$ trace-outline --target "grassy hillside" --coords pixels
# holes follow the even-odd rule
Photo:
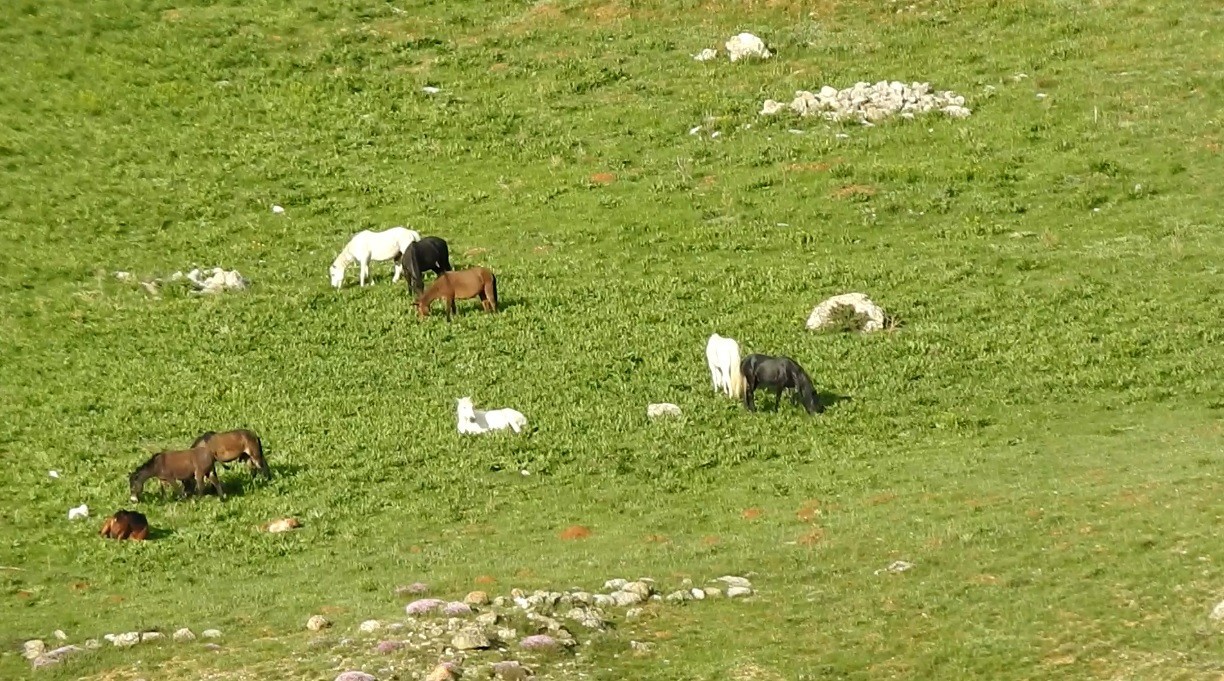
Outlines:
[[[1207,2],[808,2],[582,1],[479,3],[320,1],[189,2],[0,2],[0,468],[0,677],[25,677],[19,643],[63,628],[73,641],[139,628],[224,629],[224,653],[167,644],[82,656],[38,677],[99,678],[332,678],[342,663],[329,649],[307,647],[306,617],[325,610],[342,636],[363,619],[403,613],[393,587],[418,580],[455,597],[492,577],[491,589],[597,587],[610,577],[651,576],[665,584],[754,572],[755,599],[662,609],[623,632],[658,645],[645,657],[599,646],[577,664],[587,678],[722,679],[1216,679],[1224,666],[1221,626],[1207,615],[1224,594],[1221,550],[1224,336],[1220,329],[1224,140],[1220,127],[1223,12]],[[464,302],[457,320],[419,319],[386,263],[374,265],[375,287],[330,289],[326,269],[352,232],[400,224],[448,239],[456,266],[485,265],[497,272],[504,311],[493,317]],[[146,544],[115,544],[95,536],[102,517],[127,504],[126,474],[157,449],[186,446],[199,431],[251,427],[262,435],[277,477],[253,486],[236,468],[225,475],[229,501],[150,498],[139,506],[161,534]],[[973,116],[837,125],[789,114],[758,116],[763,99],[894,78],[964,94]],[[710,390],[703,346],[712,331],[738,339],[744,351],[795,356],[836,404],[814,419],[791,405],[753,415]],[[862,290],[902,321],[895,331],[871,335],[812,334],[802,324],[820,299]],[[216,265],[238,269],[253,282],[246,292],[201,298],[169,286],[157,298],[112,276],[119,269],[145,278]],[[532,421],[528,437],[459,438],[453,399],[467,394],[479,408],[516,407]],[[777,56],[754,64],[690,59],[744,29],[765,37]],[[645,405],[665,400],[683,407],[682,422],[648,422]],[[303,520],[302,531],[268,536],[257,525],[288,514]],[[86,502],[90,521],[68,523],[67,509]],[[896,559],[917,566],[904,574],[875,574]],[[577,523],[593,533],[574,542],[559,535]]]

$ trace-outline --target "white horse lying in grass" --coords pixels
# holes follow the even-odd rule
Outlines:
[[[491,431],[509,428],[519,434],[527,425],[527,420],[523,414],[511,408],[486,411],[475,410],[470,397],[464,397],[457,400],[457,410],[458,430],[459,434],[481,434]]]
[[[355,260],[360,264],[359,286],[364,286],[368,277],[372,280],[369,270],[370,260],[378,261],[395,260],[393,282],[398,281],[403,271],[401,256],[410,244],[421,239],[419,232],[400,226],[380,232],[364,230],[355,234],[337,256],[330,267],[331,285],[338,289],[342,286],[347,266]]]
[[[741,370],[741,362],[739,345],[734,339],[721,336],[716,333],[711,335],[707,343],[706,354],[714,390],[718,392],[723,392],[730,397],[738,399],[744,395],[745,383]]]

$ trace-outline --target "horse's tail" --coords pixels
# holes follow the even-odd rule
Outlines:
[[[733,341],[730,345],[731,349],[730,354],[731,364],[730,368],[731,397],[738,399],[743,397],[745,390],[745,379],[742,371],[740,353],[738,343]]]
[[[247,453],[255,463],[258,469],[266,478],[270,479],[270,469],[264,457],[262,443],[261,439],[256,435],[252,434],[247,447]]]
[[[440,251],[440,255],[438,262],[443,271],[446,272],[452,271],[452,268],[449,257],[449,248],[445,241],[441,241]]]
[[[490,272],[490,276],[492,284],[492,301],[495,307],[499,304],[499,300],[497,285],[497,280],[496,275]]]

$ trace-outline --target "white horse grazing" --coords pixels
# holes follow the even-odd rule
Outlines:
[[[510,408],[486,411],[475,410],[470,397],[464,397],[457,400],[457,410],[458,430],[459,434],[480,434],[491,431],[509,428],[519,434],[527,425],[527,419],[522,413]]]
[[[369,270],[370,260],[378,261],[395,260],[393,282],[398,281],[403,271],[400,257],[409,244],[421,240],[419,232],[400,226],[380,232],[364,230],[355,234],[337,256],[330,267],[331,285],[338,289],[342,286],[347,266],[355,260],[360,264],[360,285],[364,286],[367,278],[371,278]]]
[[[741,362],[739,345],[734,339],[720,336],[716,333],[711,335],[707,343],[706,354],[714,390],[720,392],[737,399],[744,395],[745,383],[741,370]]]

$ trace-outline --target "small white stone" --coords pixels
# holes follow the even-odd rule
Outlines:
[[[619,590],[627,584],[628,580],[619,578],[615,578],[606,581],[603,586],[604,590],[613,591]]]
[[[190,628],[181,628],[173,633],[172,637],[175,642],[186,642],[195,640],[196,637]]]
[[[325,617],[318,615],[314,615],[308,619],[306,626],[308,630],[316,632],[331,626],[331,623]]]
[[[33,660],[43,654],[46,650],[46,644],[41,640],[28,640],[23,645],[23,656],[29,660]]]
[[[72,508],[68,511],[68,519],[71,520],[89,518],[89,510],[87,504],[83,504],[79,506]]]
[[[278,205],[272,205],[271,209],[274,214],[284,214],[285,210],[282,206]]]
[[[747,579],[743,577],[727,575],[719,578],[716,581],[722,582],[730,587],[738,587],[751,588],[751,582]]]
[[[705,591],[699,588],[692,588],[690,592],[693,599],[698,600],[704,600],[706,596]]]
[[[140,642],[141,637],[139,632],[129,632],[117,635],[110,639],[114,646],[119,647],[130,647],[135,645]]]
[[[61,641],[66,641],[68,638],[67,634],[64,631],[56,629],[53,633],[54,638]]]
[[[140,642],[147,642],[159,640],[163,638],[163,635],[159,632],[145,632],[140,634]]]
[[[96,650],[101,647],[101,643],[96,639],[89,639],[85,641],[85,648],[89,650]]]
[[[717,51],[710,48],[706,48],[697,54],[692,56],[695,61],[703,62],[717,58]]]
[[[747,597],[753,594],[752,589],[745,587],[735,586],[728,588],[726,593],[729,598]]]
[[[379,630],[382,626],[380,621],[371,619],[362,622],[359,626],[359,631],[366,633],[372,633]]]
[[[1210,614],[1210,618],[1214,620],[1224,620],[1224,601],[1220,601],[1222,602],[1217,603]]]
[[[60,473],[58,471],[54,470],[50,470],[49,473],[49,477],[53,479],[57,479],[60,477]]]
[[[421,88],[423,92],[430,95],[439,93],[441,89],[433,86],[425,86]]]
[[[200,634],[205,638],[219,638],[222,636],[222,632],[217,629],[206,629]]]

